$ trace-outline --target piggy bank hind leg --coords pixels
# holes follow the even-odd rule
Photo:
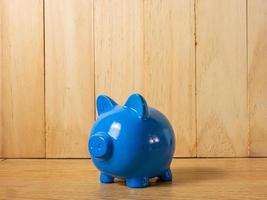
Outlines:
[[[149,184],[149,178],[147,177],[142,177],[140,178],[126,178],[126,185],[131,188],[140,188],[147,187]]]
[[[163,181],[172,181],[172,174],[170,169],[168,169],[164,171],[159,177],[160,180]]]
[[[100,182],[103,183],[113,183],[114,181],[114,177],[108,175],[102,172],[100,174]]]

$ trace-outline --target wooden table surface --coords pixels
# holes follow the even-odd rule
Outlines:
[[[84,199],[170,199],[237,199],[267,199],[267,158],[240,158],[238,159],[174,159],[172,165],[172,169],[174,177],[173,183],[161,183],[154,180],[149,188],[139,189],[133,189],[127,188],[123,182],[117,182],[113,184],[100,184],[98,181],[98,172],[89,159],[12,159],[0,160],[0,199]]]

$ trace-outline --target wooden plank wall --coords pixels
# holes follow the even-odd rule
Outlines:
[[[196,31],[197,45],[196,52],[197,80],[197,126],[198,156],[203,157],[213,156],[218,157],[227,156],[236,157],[234,156],[242,157],[248,155],[248,121],[247,98],[247,68],[246,35],[246,1],[242,0],[223,0],[205,0],[197,2],[196,9]]]
[[[93,38],[93,2],[86,0],[56,0],[45,0],[45,56],[46,66],[45,71],[46,91],[46,151],[47,157],[87,157],[87,143],[90,127],[94,119],[94,71]]]
[[[250,156],[267,156],[267,89],[267,2],[264,0],[249,0],[248,3],[248,64],[249,68],[248,75],[249,94],[250,132]]]
[[[1,0],[0,5],[1,25],[0,29],[1,33],[0,42],[0,62],[1,72],[0,76],[1,80],[1,101],[0,105],[1,109],[0,154],[1,157],[45,157],[44,106],[44,71],[43,16],[43,4],[42,0]]]
[[[144,95],[150,105],[156,107],[165,113],[173,125],[177,139],[175,157],[228,157],[267,156],[267,79],[267,27],[267,0],[155,0],[151,1],[139,0],[28,0],[0,0],[0,86],[0,117],[1,121],[0,132],[0,157],[38,157],[63,158],[88,157],[87,148],[88,133],[95,117],[95,97],[103,93],[109,95],[121,105],[131,93],[138,92]]]

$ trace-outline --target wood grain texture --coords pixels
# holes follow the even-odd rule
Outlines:
[[[95,1],[95,56],[96,78],[96,95],[104,93],[110,96],[120,103],[123,103],[130,94],[134,92],[141,93],[147,100],[150,105],[157,108],[165,114],[170,120],[174,128],[176,135],[176,156],[195,156],[196,152],[195,141],[196,143],[195,122],[195,99],[194,95],[195,91],[194,41],[194,2],[185,0],[174,1],[131,1],[114,0],[110,1]]]
[[[1,17],[0,32],[1,36],[0,39],[0,64],[1,70],[0,79],[1,101],[0,105],[1,109],[0,152],[0,157],[45,157],[45,151],[44,115],[44,64],[43,27],[43,4],[41,0],[15,0],[11,1],[5,0],[0,0],[0,19]]]
[[[248,3],[248,54],[249,76],[249,98],[250,120],[250,156],[267,156],[267,92],[267,24],[267,2],[263,0],[249,0]]]
[[[81,0],[56,0],[45,0],[45,28],[46,76],[46,124],[47,138],[46,143],[47,157],[88,157],[87,146],[88,136],[94,117],[94,65],[93,42],[93,1]]]
[[[123,103],[130,94],[134,92],[141,92],[143,60],[143,4],[141,0],[134,1],[114,0],[97,0],[95,3],[94,22],[95,38],[95,57],[96,91],[96,95],[103,94],[108,94],[119,103]]]
[[[65,199],[145,199],[166,199],[185,200],[219,199],[248,200],[252,199],[265,200],[267,195],[267,159],[250,159],[174,159],[171,167],[173,172],[173,184],[167,183],[151,182],[151,187],[143,189],[131,189],[126,187],[124,182],[116,180],[115,184],[99,184],[98,179],[99,174],[89,159],[78,159],[58,160],[54,159],[38,160],[7,160],[0,162],[0,198],[5,199]]]
[[[218,0],[204,0],[196,2],[196,38],[197,42],[196,55],[197,81],[197,155],[201,157],[222,157],[226,156],[233,157],[237,156],[239,157],[248,156],[248,120],[247,97],[247,86],[246,27],[246,1],[242,0],[233,1],[229,0],[222,1]]]
[[[159,0],[157,1],[145,1],[144,10],[144,66],[142,70],[143,80],[143,90],[151,105],[157,108],[167,115],[172,124],[176,134],[176,152],[175,156],[184,156],[188,157],[196,155],[195,108],[195,70],[194,25],[194,1],[182,0],[163,1]]]

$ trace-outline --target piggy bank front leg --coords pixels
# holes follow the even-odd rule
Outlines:
[[[164,171],[159,177],[160,180],[163,181],[172,181],[172,174],[170,169],[168,169]]]
[[[147,177],[139,177],[137,178],[126,178],[126,185],[131,188],[140,188],[147,187],[149,184],[149,178]]]
[[[113,183],[114,181],[114,177],[113,177],[102,172],[100,174],[100,182],[103,183]]]

